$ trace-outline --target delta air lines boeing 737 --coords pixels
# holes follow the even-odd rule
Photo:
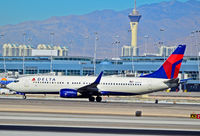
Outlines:
[[[15,91],[21,94],[26,98],[26,94],[59,94],[63,98],[89,98],[89,101],[94,101],[101,102],[102,98],[101,96],[119,95],[122,96],[137,95],[155,92],[178,86],[179,84],[178,74],[180,69],[184,54],[186,46],[184,45],[179,45],[176,49],[168,58],[160,68],[156,71],[150,74],[137,77],[120,77],[102,76],[103,72],[100,73],[98,77],[82,76],[44,76],[46,75],[38,76],[40,75],[21,77],[16,81],[9,84],[5,87],[13,91]]]

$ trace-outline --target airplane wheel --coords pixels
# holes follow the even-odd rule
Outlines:
[[[93,97],[89,97],[89,101],[92,102],[96,101],[95,100],[95,98]]]
[[[102,97],[96,97],[96,101],[99,102],[103,101],[102,100]]]
[[[26,99],[26,95],[25,96],[24,94],[23,99]]]

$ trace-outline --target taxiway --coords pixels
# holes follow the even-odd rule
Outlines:
[[[58,100],[40,100],[30,99],[26,100],[14,99],[0,99],[0,134],[4,134],[7,133],[8,135],[19,134],[24,134],[25,135],[29,132],[34,135],[38,135],[45,134],[53,135],[55,133],[69,133],[67,134],[76,133],[77,135],[84,134],[86,135],[91,134],[96,135],[105,134],[114,135],[118,134],[123,135],[127,134],[136,135],[140,134],[147,135],[155,135],[159,134],[164,135],[200,135],[200,121],[195,119],[191,119],[190,116],[191,113],[200,113],[200,105],[174,104],[159,104],[137,103],[123,103],[119,102],[95,103],[88,102],[84,101]],[[142,117],[135,117],[135,111],[139,111],[138,110],[142,111]]]

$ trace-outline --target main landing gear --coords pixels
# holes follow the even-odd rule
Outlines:
[[[96,100],[97,102],[101,102],[102,101],[102,97],[98,96],[97,95]]]
[[[89,101],[92,102],[96,101],[95,100],[95,99],[92,95],[90,98],[89,96]]]
[[[102,101],[102,97],[98,96],[96,97],[96,102],[101,102]],[[89,96],[89,101],[92,102],[94,102],[95,101],[95,97],[91,96],[90,98]]]

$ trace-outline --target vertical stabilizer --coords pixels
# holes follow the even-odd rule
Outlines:
[[[172,79],[177,78],[178,76],[181,65],[183,58],[186,46],[187,45],[179,45],[175,50],[168,58],[158,70],[150,74],[142,76],[141,77],[157,78]]]

